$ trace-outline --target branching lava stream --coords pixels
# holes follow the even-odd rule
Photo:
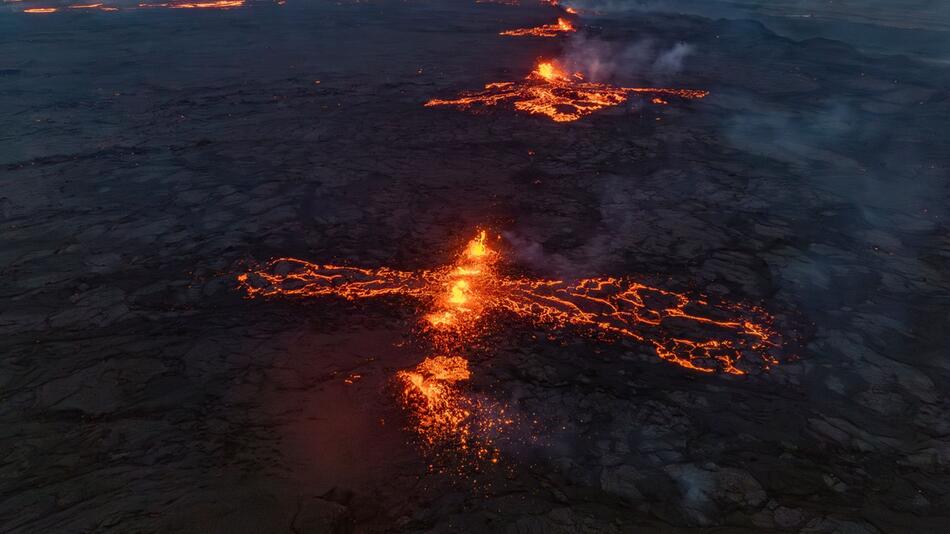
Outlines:
[[[701,99],[708,95],[708,91],[691,89],[624,87],[617,87],[606,84],[585,81],[580,73],[568,74],[553,61],[541,61],[524,80],[516,82],[495,82],[486,84],[483,90],[464,92],[457,99],[433,99],[426,102],[426,107],[451,105],[470,110],[475,105],[492,106],[511,101],[516,109],[533,114],[544,115],[557,122],[567,122],[574,121],[604,108],[618,105],[626,101],[629,93],[646,93],[673,96],[685,99]]]
[[[562,34],[575,32],[577,31],[570,20],[559,16],[556,23],[530,28],[525,28],[503,31],[498,35],[507,36],[525,36],[548,37],[555,37]]]
[[[735,305],[713,305],[704,299],[645,285],[625,277],[603,277],[568,280],[507,276],[497,270],[502,254],[490,246],[487,232],[481,230],[452,264],[430,270],[403,271],[386,268],[368,269],[337,265],[315,264],[291,258],[276,258],[260,269],[239,275],[238,282],[249,297],[337,297],[349,300],[396,296],[417,300],[425,311],[419,323],[434,352],[414,369],[399,372],[395,377],[401,388],[401,400],[422,442],[431,447],[450,446],[481,459],[498,460],[491,438],[513,422],[503,408],[486,405],[463,393],[462,384],[472,376],[463,354],[506,319],[549,329],[569,329],[607,342],[628,339],[654,352],[660,358],[695,372],[741,375],[779,363],[771,353],[781,344],[770,317],[758,308]]]

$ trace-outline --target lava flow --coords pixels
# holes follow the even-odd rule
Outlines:
[[[623,87],[617,87],[601,83],[587,82],[579,72],[569,76],[555,62],[542,61],[522,82],[495,82],[487,84],[482,91],[465,92],[457,99],[432,99],[425,103],[426,107],[449,105],[469,109],[477,105],[492,106],[511,101],[517,110],[546,116],[557,122],[568,122],[577,120],[603,108],[618,105],[626,101],[629,93],[646,93],[667,95],[687,99],[701,99],[708,95],[708,91],[689,89]]]
[[[503,407],[484,402],[464,391],[460,383],[468,380],[471,376],[467,360],[460,356],[436,356],[427,358],[412,370],[399,371],[396,375],[397,383],[400,387],[399,399],[426,451],[438,456],[454,455],[455,459],[476,467],[472,462],[488,461],[495,464],[499,457],[499,449],[494,439],[513,423]]]
[[[423,309],[420,325],[434,353],[416,368],[397,373],[402,401],[423,441],[429,445],[449,445],[494,461],[497,452],[490,440],[512,422],[501,407],[488,408],[463,393],[462,384],[472,376],[463,354],[472,350],[506,319],[549,329],[574,330],[607,342],[627,339],[653,351],[659,358],[693,371],[741,375],[779,363],[771,353],[781,344],[770,317],[760,309],[736,305],[712,305],[706,300],[646,285],[625,277],[600,277],[570,280],[507,276],[498,271],[501,254],[489,245],[487,233],[482,230],[450,265],[420,271],[404,271],[385,268],[368,269],[335,265],[322,265],[289,258],[276,258],[260,269],[239,275],[238,282],[250,297],[338,297],[350,300],[380,297],[410,298],[420,303]]]
[[[102,3],[96,3],[92,4],[75,4],[67,6],[68,9],[83,10],[113,11],[118,11],[118,8],[107,6]]]
[[[141,3],[131,6],[118,7],[102,3],[74,4],[63,6],[69,10],[81,10],[110,12],[157,8],[176,9],[227,10],[246,6],[246,0],[206,0],[200,1],[176,0],[171,2],[155,3]],[[60,11],[59,7],[39,7],[23,9],[23,13],[36,14],[48,14]],[[280,6],[283,2],[277,2]]]
[[[570,20],[559,17],[556,23],[530,28],[525,28],[503,31],[498,35],[507,36],[525,36],[548,37],[555,37],[561,34],[576,32],[576,29]]]
[[[138,7],[145,8],[157,8],[180,9],[230,9],[244,6],[246,0],[210,0],[206,1],[192,2],[181,1],[162,3],[140,3]]]

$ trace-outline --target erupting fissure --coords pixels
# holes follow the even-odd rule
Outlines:
[[[555,37],[561,34],[576,32],[576,29],[571,21],[563,17],[559,17],[556,23],[530,28],[523,28],[499,32],[503,36],[526,36],[549,37]]]
[[[691,89],[618,87],[602,83],[587,82],[581,73],[568,74],[554,61],[541,61],[524,80],[516,82],[494,82],[485,85],[482,91],[463,92],[457,99],[432,99],[425,103],[426,107],[451,105],[467,110],[477,106],[493,106],[506,102],[514,102],[514,109],[534,114],[544,115],[557,122],[568,122],[577,120],[603,108],[618,105],[626,101],[629,93],[646,93],[690,99],[701,99],[708,95],[708,91]]]
[[[140,3],[136,5],[125,5],[121,7],[102,3],[76,4],[65,5],[65,9],[76,10],[105,11],[106,12],[125,11],[139,9],[159,8],[174,9],[188,9],[223,10],[237,8],[245,6],[247,0],[173,0],[168,2],[156,3]],[[57,7],[40,7],[23,9],[23,13],[38,14],[57,13],[61,9]],[[284,5],[282,0],[275,3],[279,5]]]
[[[431,445],[453,445],[480,458],[498,459],[490,438],[512,422],[500,407],[489,409],[465,393],[462,384],[472,376],[464,355],[506,318],[550,329],[570,329],[607,341],[628,339],[652,350],[659,358],[693,371],[742,375],[754,370],[767,369],[779,362],[772,353],[780,344],[770,316],[758,308],[731,304],[713,305],[705,299],[646,285],[625,277],[600,277],[569,280],[508,276],[499,272],[500,252],[490,245],[487,232],[481,230],[451,264],[429,270],[405,271],[383,268],[369,269],[335,265],[323,265],[290,258],[276,258],[261,268],[238,276],[238,283],[250,297],[296,296],[301,297],[335,296],[350,300],[378,297],[406,297],[417,300],[425,310],[419,324],[432,344],[433,354],[414,369],[399,372],[396,377],[401,387],[401,399],[424,443]]]

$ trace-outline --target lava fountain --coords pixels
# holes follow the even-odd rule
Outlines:
[[[557,122],[572,122],[604,108],[619,105],[626,101],[629,93],[645,93],[677,97],[685,99],[700,99],[708,96],[708,91],[691,89],[620,87],[585,81],[580,73],[568,74],[553,61],[541,61],[524,80],[515,82],[495,82],[487,84],[479,91],[464,92],[456,99],[432,99],[425,103],[425,107],[442,106],[456,106],[462,109],[471,109],[476,106],[489,107],[512,101],[516,110],[545,116]]]

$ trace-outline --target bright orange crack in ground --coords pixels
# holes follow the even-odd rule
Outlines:
[[[502,408],[486,405],[463,393],[462,385],[472,374],[463,355],[505,318],[549,329],[570,329],[607,342],[626,339],[654,352],[659,358],[696,372],[740,375],[779,363],[771,352],[779,346],[779,335],[771,328],[772,318],[758,308],[735,305],[713,305],[705,300],[646,285],[625,277],[602,277],[568,280],[507,276],[497,270],[502,254],[490,246],[487,232],[481,231],[451,264],[431,270],[403,271],[386,268],[367,269],[345,266],[315,264],[292,258],[277,258],[255,271],[237,276],[239,284],[250,297],[309,297],[334,296],[350,300],[383,297],[407,297],[418,301],[424,310],[420,323],[435,354],[413,369],[399,372],[396,377],[401,387],[401,399],[419,435],[427,445],[450,445],[483,459],[498,460],[490,436],[502,432],[512,421]]]
[[[492,106],[511,101],[517,110],[546,116],[557,122],[568,122],[577,120],[603,108],[618,105],[626,101],[629,93],[646,93],[673,96],[686,99],[701,99],[708,95],[708,91],[689,89],[622,87],[585,81],[580,73],[569,75],[554,62],[542,61],[524,80],[517,82],[497,82],[486,84],[483,90],[465,92],[457,99],[432,99],[425,103],[426,107],[451,105],[466,109],[476,106]]]
[[[503,31],[498,35],[507,36],[526,36],[549,37],[555,37],[561,34],[567,33],[576,32],[576,28],[573,25],[570,20],[559,17],[556,23],[544,25],[532,28],[525,28]]]

